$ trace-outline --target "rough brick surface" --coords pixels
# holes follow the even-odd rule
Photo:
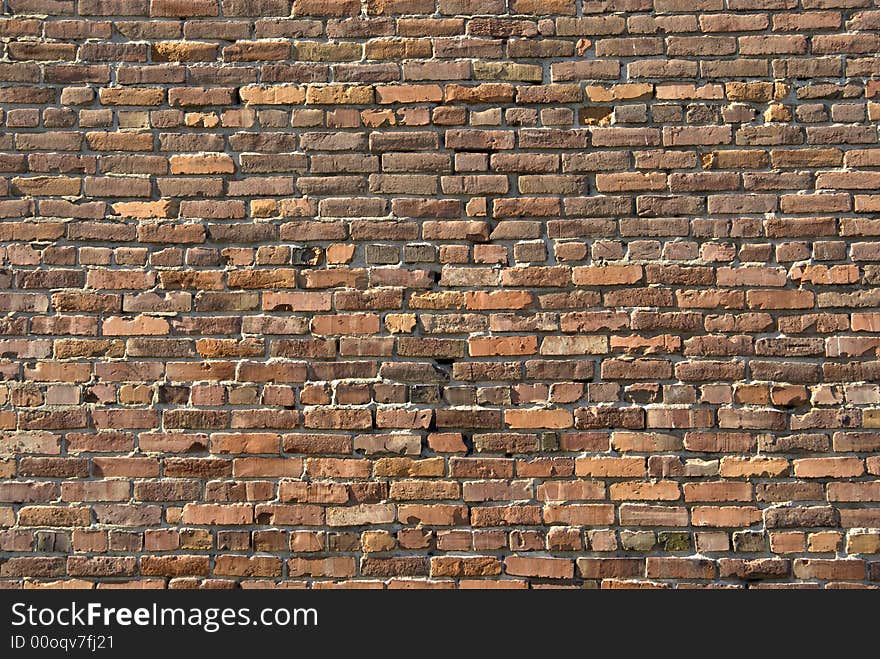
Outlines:
[[[5,586],[312,587],[772,586],[847,587],[880,583],[880,81],[880,4],[874,0],[124,0],[5,0],[0,21],[0,373],[0,583]]]

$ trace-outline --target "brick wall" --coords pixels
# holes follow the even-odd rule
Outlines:
[[[880,83],[880,11],[871,0],[116,0],[4,0],[0,29],[0,312],[0,581],[4,586],[317,587],[765,586],[854,586],[880,582],[880,196]]]

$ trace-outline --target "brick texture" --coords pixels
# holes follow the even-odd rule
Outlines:
[[[858,0],[5,0],[0,21],[0,373],[0,584],[10,587],[641,587],[847,587],[880,585],[880,86],[880,2]]]

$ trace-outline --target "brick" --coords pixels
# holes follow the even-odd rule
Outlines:
[[[516,556],[511,556],[504,560],[504,573],[516,576],[523,576],[540,577],[552,579],[571,579],[574,571],[574,565],[571,559],[555,558],[536,558]]]

